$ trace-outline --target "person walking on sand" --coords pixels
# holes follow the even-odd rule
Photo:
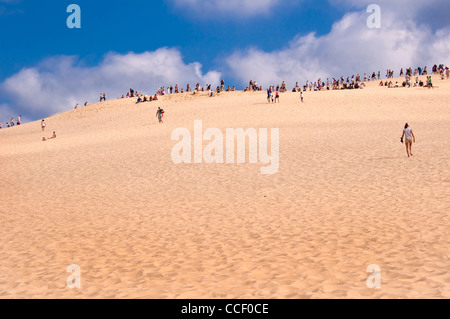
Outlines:
[[[407,155],[409,157],[413,156],[412,151],[412,144],[415,143],[415,136],[411,128],[410,128],[408,123],[406,123],[404,128],[402,137],[401,138],[401,142],[404,143],[405,143]]]
[[[44,118],[41,122],[41,126],[43,133],[45,130],[46,124]]]
[[[275,103],[277,103],[277,100],[279,104],[280,102],[280,94],[278,89],[276,92],[275,99]]]
[[[303,104],[304,102],[304,98],[303,93],[302,91],[300,95],[301,101]]]
[[[158,109],[156,113],[156,117],[158,117],[159,123],[163,123],[163,118],[164,110],[159,107],[158,108]]]

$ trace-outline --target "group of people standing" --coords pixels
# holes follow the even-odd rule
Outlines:
[[[310,90],[310,91],[333,90],[361,88],[364,87],[363,83],[367,81],[381,80],[381,71],[375,72],[368,76],[365,72],[363,80],[359,74],[350,76],[345,79],[343,75],[338,79],[333,78],[331,81],[327,78],[326,82],[319,78],[318,81],[314,82],[308,80],[303,87],[303,91]],[[400,77],[406,76],[406,85],[409,85],[408,81],[411,77],[416,76],[428,75],[428,69],[426,65],[425,67],[419,67],[414,70],[410,67],[406,69],[401,68],[399,73]],[[450,78],[450,71],[448,67],[443,64],[437,65],[435,64],[432,69],[434,74],[440,74],[441,79]],[[389,79],[394,78],[394,71],[389,68],[386,72],[386,78]],[[292,92],[299,92],[301,89],[297,82],[295,87],[293,88]],[[429,86],[429,82],[430,78],[429,77],[426,85]],[[386,82],[386,86],[388,86],[388,82]],[[418,80],[416,84],[419,84]]]
[[[5,124],[5,128],[8,128],[16,126],[14,125],[20,126],[21,124],[21,116],[20,114],[17,118],[17,119],[12,118],[8,121]],[[0,129],[2,129],[2,125],[0,122]]]
[[[275,103],[280,102],[280,93],[284,93],[287,92],[286,83],[283,81],[281,85],[273,86],[271,86],[266,90],[267,94],[267,99],[270,104],[270,102]],[[296,87],[298,88],[298,83],[297,81]]]
[[[257,91],[261,91],[263,90],[262,86],[258,86],[258,83],[256,81],[250,80],[249,82],[249,86],[244,89],[244,92],[248,92],[248,91],[252,92]]]
[[[286,92],[285,85],[284,81],[283,83],[280,91],[280,86],[277,86],[276,88],[273,86],[271,86],[266,90],[267,94],[267,99],[268,103],[280,103],[280,92]],[[300,94],[300,99],[302,103],[304,102],[304,98],[303,91],[301,90],[299,90]],[[295,89],[294,90],[295,92],[299,92]],[[284,86],[284,90],[283,88]]]
[[[274,90],[276,89],[272,86],[267,89],[267,99],[268,103],[280,103],[280,94],[278,86],[276,90]]]
[[[106,101],[106,93],[100,93],[100,102],[105,101]]]

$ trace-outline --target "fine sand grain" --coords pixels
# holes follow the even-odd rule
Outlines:
[[[214,98],[184,94],[162,97],[160,101],[136,105],[132,99],[106,101],[47,118],[47,132],[41,133],[40,121],[0,131],[0,204],[0,298],[404,298],[450,298],[449,224],[450,202],[450,82],[435,79],[436,89],[412,88],[386,89],[373,82],[364,90],[317,92],[304,92],[305,103],[301,104],[298,92],[281,94],[281,104],[267,104],[265,93],[226,93]],[[276,175],[260,175],[261,164],[173,164],[170,151],[176,142],[171,140],[172,130],[182,127],[193,132],[194,120],[203,120],[203,128],[280,128],[280,169]],[[409,122],[417,138],[412,158],[408,158],[400,139],[404,122]],[[81,267],[81,290],[66,287],[67,267],[75,263]],[[381,267],[381,289],[367,289],[367,267],[373,263]],[[158,106],[165,109],[165,124],[158,125],[155,113]],[[58,134],[56,139],[42,143],[42,136],[49,137],[54,130]]]

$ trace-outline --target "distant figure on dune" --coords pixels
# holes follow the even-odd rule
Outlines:
[[[44,118],[41,122],[41,126],[43,133],[45,130],[46,124]]]
[[[280,103],[280,94],[278,89],[276,92],[275,99],[275,103],[278,103],[276,102]]]
[[[54,131],[52,136],[48,138],[43,137],[42,141],[48,141],[49,140],[57,138],[56,137],[56,135],[55,131]]]
[[[429,89],[433,88],[434,89],[433,85],[432,78],[433,77],[429,76],[427,78],[427,85]]]
[[[17,119],[17,125],[20,126],[21,124],[21,115],[19,115]]]
[[[158,109],[156,113],[156,117],[158,117],[159,123],[163,123],[163,116],[165,112],[164,111],[164,110],[159,107],[158,108]]]
[[[408,157],[413,156],[412,151],[412,144],[415,143],[415,137],[413,132],[408,123],[406,123],[404,128],[402,138],[401,136],[401,140],[402,144],[404,141],[406,148],[406,150]]]
[[[75,104],[77,105],[74,107],[75,110],[78,109],[79,104]]]

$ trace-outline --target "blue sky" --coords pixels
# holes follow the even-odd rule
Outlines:
[[[404,0],[378,2],[382,10],[382,28],[378,30],[366,28],[367,6],[374,1],[338,0],[321,1],[303,0],[228,0],[167,0],[157,1],[135,0],[76,0],[66,1],[0,0],[0,32],[2,40],[0,55],[0,122],[20,113],[29,121],[71,109],[76,103],[95,102],[99,92],[107,91],[110,97],[117,97],[131,87],[152,94],[159,86],[199,81],[202,85],[223,79],[241,89],[251,78],[264,85],[275,84],[284,80],[291,86],[297,81],[315,80],[319,77],[334,77],[374,71],[432,63],[449,63],[449,6],[445,0],[430,0],[425,5]],[[81,7],[81,29],[68,29],[66,7],[73,2]],[[424,49],[415,42],[438,49]]]
[[[206,69],[220,64],[220,57],[232,53],[234,49],[256,46],[265,50],[272,50],[284,46],[296,35],[315,31],[321,34],[328,32],[333,22],[342,16],[343,10],[337,10],[325,2],[325,6],[316,6],[314,1],[296,1],[286,2],[271,9],[269,13],[262,12],[253,16],[230,14],[224,14],[218,19],[213,18],[214,12],[203,15],[186,14],[173,1],[121,0],[104,1],[96,0],[78,0],[64,1],[46,0],[41,1],[19,0],[3,5],[10,13],[1,15],[0,28],[2,39],[10,39],[12,45],[6,45],[2,50],[2,59],[0,63],[0,81],[25,67],[34,65],[46,57],[56,55],[78,55],[85,58],[87,63],[95,64],[107,53],[111,51],[119,53],[152,51],[162,47],[178,47],[187,61],[199,61]],[[66,11],[67,5],[77,3],[82,9],[82,28],[75,30],[66,28],[66,20],[69,15]]]

